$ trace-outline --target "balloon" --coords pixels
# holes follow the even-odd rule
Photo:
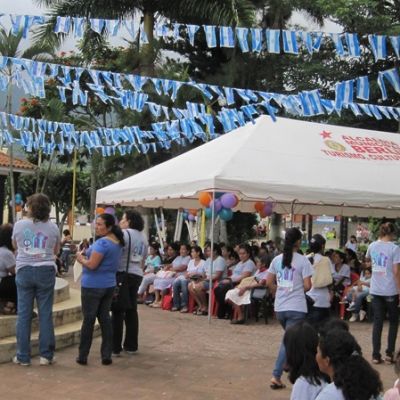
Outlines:
[[[22,210],[22,206],[20,205],[16,205],[15,210],[17,212],[23,211]]]
[[[191,221],[195,221],[195,219],[196,219],[194,215],[190,214],[188,216],[188,220]]]
[[[233,211],[229,208],[222,208],[219,214],[220,218],[224,221],[228,221],[232,219],[233,217]]]
[[[15,200],[18,201],[22,201],[22,197],[20,193],[16,193],[15,196]]]
[[[110,206],[109,206],[104,209],[104,213],[109,214],[114,216],[115,215],[115,211],[114,207]]]
[[[96,210],[96,215],[104,214],[105,213],[105,209],[101,207],[97,207]]]
[[[185,211],[181,214],[183,215],[183,219],[186,220],[187,220],[189,215],[187,211]]]
[[[255,203],[254,207],[256,211],[261,212],[263,210],[264,204],[263,202],[259,201]]]
[[[224,192],[215,192],[215,198],[218,199],[224,195]]]
[[[222,209],[222,205],[220,200],[218,199],[211,201],[210,206],[210,208],[214,207],[215,213],[220,213],[218,212]]]
[[[270,216],[273,212],[273,204],[269,202],[265,202],[264,205],[262,212],[267,216]]]
[[[193,216],[197,216],[197,209],[190,209],[189,211],[189,215],[190,214]]]
[[[262,218],[266,218],[267,216],[264,211],[265,210],[261,210],[259,213],[260,217]]]
[[[211,219],[212,217],[212,209],[208,207],[206,209],[205,207],[204,213],[205,211],[205,215],[207,219]]]
[[[199,195],[199,201],[201,205],[205,207],[209,207],[209,205],[212,200],[212,195],[208,192],[201,192]]]
[[[238,203],[238,199],[236,195],[232,193],[225,193],[220,199],[222,206],[227,209],[234,208]]]

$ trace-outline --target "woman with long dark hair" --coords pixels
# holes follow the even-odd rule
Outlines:
[[[361,348],[353,336],[348,331],[336,329],[329,332],[320,338],[316,359],[321,372],[329,376],[332,381],[321,392],[315,400],[373,400],[378,399],[383,389],[379,375],[362,356]]]
[[[112,325],[110,315],[111,304],[115,286],[116,286],[116,273],[120,264],[122,249],[125,243],[123,233],[118,225],[116,225],[114,216],[107,214],[102,214],[97,217],[95,230],[97,239],[91,247],[86,251],[85,256],[81,254],[77,254],[77,260],[82,264],[83,268],[81,286],[81,297],[83,318],[79,348],[79,354],[75,361],[81,365],[86,365],[91,346],[95,322],[97,317],[99,322],[102,336],[101,353],[102,365],[108,365],[112,363],[111,355],[112,355],[113,340]]]
[[[15,364],[30,365],[30,353],[31,325],[34,303],[36,299],[39,317],[39,328],[40,332],[39,339],[40,365],[48,365],[53,363],[55,344],[54,328],[52,314],[56,273],[57,269],[55,259],[60,247],[60,234],[57,226],[49,220],[51,207],[50,199],[45,195],[40,193],[28,197],[26,205],[28,211],[27,218],[19,221],[15,224],[13,232],[13,244],[17,251],[16,262],[16,281],[18,297],[18,314],[16,331],[17,339],[17,353],[13,360]]]
[[[318,335],[316,330],[308,323],[302,321],[290,327],[285,333],[283,341],[286,349],[286,359],[289,372],[289,380],[294,385],[292,389],[290,400],[314,400],[326,385],[326,381],[327,377],[320,371],[316,359],[318,343]]]
[[[276,289],[274,308],[278,320],[285,330],[296,323],[305,319],[307,314],[307,306],[305,294],[311,287],[312,268],[308,259],[304,256],[298,253],[302,237],[301,231],[297,228],[291,228],[286,231],[283,253],[274,258],[268,271],[267,280],[267,285],[272,292]],[[270,385],[271,389],[281,389],[285,387],[281,380],[286,356],[285,346],[282,341],[279,351]]]
[[[137,298],[138,290],[142,281],[145,262],[148,249],[148,242],[143,232],[144,226],[144,222],[142,217],[136,210],[126,210],[119,224],[123,230],[125,246],[124,246],[118,270],[117,275],[128,272],[127,283],[129,290],[129,295],[130,304],[122,308],[115,306],[112,307],[113,339],[113,355],[118,356],[123,349],[130,355],[138,350],[138,343],[139,321],[137,309]],[[123,342],[123,327],[125,323],[125,337]]]
[[[329,318],[331,305],[330,297],[329,285],[322,287],[315,287],[312,283],[312,289],[306,294],[312,298],[314,302],[308,314],[307,319],[309,323],[318,328]],[[326,241],[324,237],[320,234],[316,234],[311,237],[309,252],[314,254],[309,259],[313,266],[313,276],[315,277],[317,273],[317,268],[325,268],[324,262],[331,270],[333,267],[329,258],[324,256],[324,253]]]
[[[387,311],[389,319],[389,328],[385,362],[389,364],[394,363],[393,359],[398,329],[399,313],[398,307],[399,303],[400,277],[400,248],[393,241],[395,234],[395,228],[393,224],[388,222],[381,225],[379,232],[379,239],[370,244],[367,251],[366,258],[372,262],[372,275],[370,285],[370,293],[372,297],[373,321],[373,332],[372,336],[373,348],[373,352],[372,356],[374,365],[382,362],[381,351],[381,338],[384,319]]]
[[[0,300],[5,301],[6,304],[3,310],[3,314],[15,314],[17,303],[17,289],[15,281],[15,267],[16,263],[15,256],[13,252],[12,239],[13,226],[10,224],[4,224],[0,226]]]

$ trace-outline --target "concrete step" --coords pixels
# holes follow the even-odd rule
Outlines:
[[[69,289],[70,290],[68,281],[62,278],[57,277],[56,280],[54,291],[54,304],[62,302],[68,299],[69,299],[70,295]]]
[[[76,321],[55,328],[56,344],[56,351],[69,346],[76,345],[79,343],[80,335],[81,321]],[[16,353],[16,340],[15,336],[12,336],[0,339],[0,363],[10,362],[12,358]],[[33,357],[39,354],[38,345],[38,339],[39,333],[34,331],[31,336],[31,353]],[[100,330],[98,324],[95,325],[94,337],[101,335],[100,334]]]
[[[81,306],[80,291],[78,290],[68,288],[68,299],[54,304],[53,307],[53,318],[54,326],[56,327],[78,321],[80,321],[82,317],[81,310]],[[15,336],[16,322],[17,316],[13,315],[11,316],[0,316],[0,339],[10,336]],[[32,322],[32,330],[33,332],[37,331],[39,322],[38,318],[35,318]]]

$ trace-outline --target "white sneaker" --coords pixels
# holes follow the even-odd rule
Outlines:
[[[365,319],[367,312],[363,310],[360,310],[359,316],[359,320],[362,321]]]
[[[347,311],[353,311],[355,307],[355,302],[351,302],[349,305],[349,308],[348,306]]]
[[[351,319],[350,317],[349,322],[356,322],[358,318],[358,314],[354,313],[353,312]]]
[[[54,357],[52,359],[48,359],[44,357],[40,357],[40,362],[38,363],[42,366],[46,366],[54,364],[56,361]]]
[[[29,366],[31,365],[30,362],[22,362],[18,360],[17,356],[15,356],[12,358],[12,362],[15,364],[23,366]]]

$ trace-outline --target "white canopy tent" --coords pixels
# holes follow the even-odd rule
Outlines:
[[[178,208],[200,208],[198,193],[202,191],[235,192],[240,200],[236,210],[254,212],[254,202],[258,200],[272,200],[275,205],[274,212],[283,213],[377,217],[400,218],[400,187],[398,183],[400,170],[400,135],[376,131],[343,127],[281,118],[275,122],[264,116],[257,119],[255,124],[249,124],[177,157],[126,179],[101,189],[97,193],[97,204],[121,204],[127,206]]]

